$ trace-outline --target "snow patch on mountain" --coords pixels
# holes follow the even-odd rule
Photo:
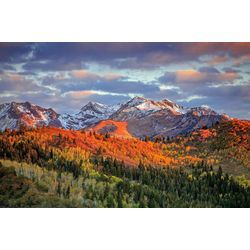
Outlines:
[[[111,114],[115,112],[119,107],[119,105],[113,106],[108,106],[100,103],[94,102],[90,102],[83,107],[82,107],[80,111],[77,113],[71,115],[67,114],[60,115],[59,118],[63,128],[69,129],[73,129],[77,130],[85,128],[98,122],[102,120],[105,120],[109,118]]]
[[[198,128],[205,126],[211,126],[218,121],[232,119],[224,114],[220,114],[205,106],[192,108],[185,108],[167,99],[156,101],[140,97],[136,97],[122,104],[111,106],[95,102],[89,102],[77,112],[72,114],[58,114],[52,109],[46,109],[28,102],[22,103],[17,103],[13,102],[0,105],[0,129],[3,130],[6,128],[15,129],[19,128],[22,123],[31,127],[35,127],[45,125],[59,127],[66,129],[78,130],[94,126],[101,121],[105,120],[122,121],[127,122],[129,131],[133,136],[141,137],[148,135],[152,136],[159,135],[175,136],[181,133],[186,133]]]
[[[21,103],[11,102],[13,103],[8,103],[0,105],[0,130],[3,130],[7,128],[12,129],[17,129],[19,128],[21,124],[31,127],[35,127],[44,125],[47,126],[47,125],[60,126],[60,125],[57,120],[58,115],[54,110],[50,109],[46,109],[36,105],[29,103],[30,102]]]
[[[110,117],[119,120],[124,120],[141,118],[149,115],[158,111],[164,110],[168,113],[174,115],[179,115],[185,113],[186,113],[186,109],[166,99],[165,99],[161,101],[155,101],[151,100],[141,97],[135,97],[123,105]]]

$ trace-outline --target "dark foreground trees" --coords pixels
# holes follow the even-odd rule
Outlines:
[[[2,161],[4,166],[0,166],[0,206],[3,207],[139,207],[143,208],[147,207],[151,208],[158,207],[250,207],[250,187],[242,186],[231,177],[223,173],[221,169],[214,171],[211,167],[204,164],[194,167],[191,166],[186,170],[146,167],[141,165],[137,168],[127,168],[124,164],[110,158],[103,160],[103,168],[98,167],[98,171],[93,169],[84,171],[76,178],[73,173],[67,172],[60,172],[53,170],[47,170],[31,164],[24,164],[7,161]]]

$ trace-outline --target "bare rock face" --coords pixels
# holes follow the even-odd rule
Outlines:
[[[0,129],[3,130],[6,128],[13,129],[18,129],[21,124],[32,127],[43,126],[51,126],[77,130],[87,128],[95,129],[96,125],[101,132],[110,132],[115,135],[117,130],[121,135],[139,137],[144,137],[147,135],[151,137],[162,135],[172,137],[181,134],[185,134],[197,129],[204,127],[210,127],[217,122],[230,120],[231,118],[224,114],[219,114],[207,107],[185,108],[167,99],[160,101],[155,101],[140,97],[136,97],[122,104],[114,106],[109,106],[94,102],[90,102],[74,114],[58,114],[52,109],[46,109],[28,102],[22,103],[13,102],[0,105]],[[112,121],[115,123],[116,129],[111,126]],[[108,123],[101,121],[109,121]]]

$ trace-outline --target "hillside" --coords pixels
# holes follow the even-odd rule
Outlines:
[[[133,138],[133,137],[128,131],[128,126],[127,122],[117,121],[109,120],[105,120],[98,123],[98,124],[94,126],[89,128],[88,131],[92,131],[100,134],[104,134],[104,135],[108,133],[109,135],[124,138]]]
[[[126,123],[121,123],[104,122],[100,129],[106,126],[119,126],[113,130],[119,132],[122,136],[112,135],[112,130],[103,134],[96,133],[102,131],[77,131],[51,127],[27,128],[22,126],[19,130],[6,130],[0,134],[0,207],[250,207],[250,189],[249,185],[250,171],[250,152],[249,148],[250,130],[250,121],[232,120],[228,122],[219,123],[208,129],[204,128],[191,133],[185,136],[179,136],[173,139],[160,136],[156,137],[151,141],[149,137],[144,140],[133,138],[124,137]]]
[[[179,137],[174,141],[178,144],[183,144],[187,147],[193,148],[191,149],[190,154],[196,155],[206,160],[213,159],[213,165],[220,165],[224,170],[230,174],[239,175],[244,174],[250,178],[250,121],[245,121],[234,119],[233,121],[220,123],[209,129],[204,129],[198,130],[185,137]]]
[[[189,169],[188,173],[181,170],[154,168],[147,168],[140,166],[137,168],[127,168],[114,161],[106,160],[103,164],[103,168],[98,170],[90,169],[85,169],[77,177],[69,171],[61,172],[55,169],[46,169],[33,164],[19,163],[14,161],[0,160],[0,207],[111,207],[158,208],[167,207],[250,207],[250,188],[248,183],[242,178],[240,183],[222,172],[222,170],[215,171],[210,167],[203,164]]]
[[[70,158],[83,160],[91,165],[90,159],[96,156],[111,157],[123,162],[129,166],[136,166],[140,163],[148,166],[177,167],[185,166],[203,161],[216,167],[220,165],[229,173],[238,175],[244,174],[250,177],[249,132],[249,121],[232,120],[228,122],[220,123],[209,129],[201,129],[186,136],[179,136],[174,139],[170,139],[165,137],[157,137],[152,141],[143,141],[136,138],[132,138],[127,134],[126,123],[122,122],[104,121],[103,126],[97,127],[91,131],[78,131],[49,127],[44,127],[35,129],[29,128],[23,128],[18,131],[7,131],[0,135],[0,156],[5,157],[8,153],[12,158],[15,155],[20,155],[19,151],[25,149],[26,147],[30,150],[28,158],[35,158],[34,162],[36,163],[36,158],[39,158],[39,151],[42,150],[46,153],[53,151],[53,155],[58,154],[69,155]],[[111,134],[115,132],[120,133],[118,137]],[[105,132],[102,134],[98,133]]]
[[[129,166],[136,166],[141,162],[146,165],[167,166],[175,167],[198,162],[202,159],[194,158],[187,154],[179,155],[179,152],[174,149],[172,150],[168,150],[168,145],[161,143],[155,143],[150,141],[146,142],[135,138],[123,138],[98,134],[94,132],[66,130],[58,128],[46,127],[34,129],[28,129],[24,128],[19,131],[5,131],[0,137],[0,157],[4,157],[5,155],[9,155],[12,157],[20,155],[20,151],[25,150],[25,154],[28,153],[27,157],[35,160],[40,157],[39,155],[41,149],[46,155],[53,151],[53,155],[58,154],[69,155],[70,158],[75,159],[80,159],[88,161],[92,157],[96,155],[101,155],[104,157],[111,157],[123,162]]]

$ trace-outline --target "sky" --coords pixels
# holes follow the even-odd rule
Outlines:
[[[13,102],[11,101],[22,102],[28,101],[46,108],[52,108],[59,113],[70,112],[76,112],[88,102],[93,101],[111,105],[124,102],[136,96],[140,96],[155,100],[169,99],[185,107],[208,106],[220,113],[225,113],[233,117],[244,119],[250,119],[250,43],[0,43],[0,103]]]

